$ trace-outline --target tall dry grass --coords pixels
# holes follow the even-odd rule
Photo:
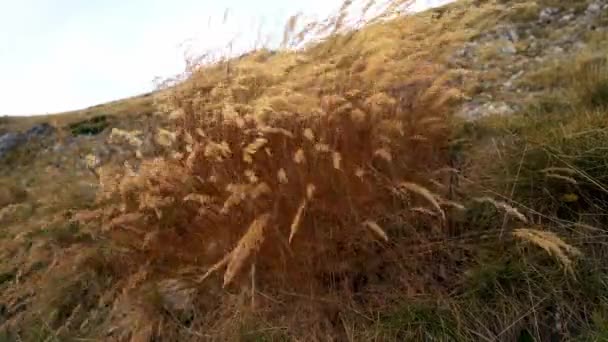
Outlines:
[[[102,185],[100,200],[106,204],[102,217],[105,235],[131,256],[127,273],[146,274],[147,280],[177,278],[202,291],[208,312],[221,312],[231,298],[217,289],[220,284],[225,291],[246,293],[254,307],[267,308],[284,301],[276,299],[287,293],[299,296],[351,298],[365,290],[358,282],[372,273],[399,282],[400,275],[392,271],[409,262],[401,256],[405,247],[420,242],[411,231],[412,227],[434,232],[446,231],[446,207],[458,204],[448,199],[443,186],[446,181],[433,172],[448,166],[449,107],[459,94],[451,88],[441,66],[425,61],[403,63],[393,57],[403,53],[391,46],[391,51],[363,51],[364,39],[351,32],[303,51],[255,51],[238,59],[222,61],[190,70],[188,80],[163,92],[159,108],[170,116],[175,125],[161,129],[156,140],[168,153],[155,159],[146,159],[120,172],[99,172]],[[288,23],[286,37],[295,24],[295,18]],[[435,215],[427,218],[419,212],[425,209]]]
[[[374,227],[399,211],[407,215],[408,207],[427,206],[442,217],[443,212],[428,176],[432,171],[445,166],[448,129],[436,123],[445,119],[442,113],[423,107],[413,111],[403,101],[384,93],[365,94],[361,91],[351,91],[347,94],[307,96],[316,105],[307,111],[275,110],[272,106],[293,106],[278,99],[268,107],[251,106],[258,99],[250,92],[260,92],[260,86],[249,86],[251,90],[234,80],[215,85],[200,85],[173,97],[178,114],[172,157],[143,161],[137,174],[128,176],[108,189],[110,195],[118,194],[121,205],[110,215],[107,227],[135,249],[147,254],[148,258],[178,265],[210,266],[232,253],[227,262],[229,273],[224,280],[238,278],[240,267],[229,266],[246,262],[237,256],[246,255],[250,264],[257,263],[260,283],[284,283],[290,286],[308,286],[322,274],[334,272],[332,268],[356,255],[356,250],[373,250],[374,238],[367,235],[370,225],[364,222],[375,222]],[[233,89],[239,90],[242,101],[236,101]]]

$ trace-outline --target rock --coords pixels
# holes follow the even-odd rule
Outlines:
[[[574,43],[574,49],[577,50],[583,50],[587,48],[587,44],[583,42],[579,42],[581,41]]]
[[[509,115],[514,113],[515,111],[511,106],[504,102],[489,102],[484,104],[474,103],[465,104],[462,109],[458,112],[458,116],[468,120],[475,120],[486,116],[493,115]]]
[[[15,149],[24,143],[31,139],[38,138],[49,135],[55,131],[55,128],[48,124],[44,123],[42,124],[36,125],[29,129],[26,133],[10,132],[0,135],[0,160],[4,157],[11,151]]]
[[[52,147],[52,151],[55,153],[62,153],[65,149],[65,145],[62,143],[58,142]]]
[[[508,38],[510,41],[515,43],[515,42],[519,41],[519,35],[515,29],[510,29],[507,33]]]
[[[0,159],[4,157],[11,151],[15,149],[25,141],[25,136],[20,133],[10,132],[0,136]]]
[[[512,55],[516,54],[517,52],[517,50],[515,46],[512,42],[509,42],[500,48],[502,49],[500,49],[503,54]]]
[[[465,58],[470,58],[474,55],[474,50],[477,48],[478,44],[474,42],[466,42],[461,49],[457,50],[455,54],[456,57]]]
[[[592,16],[594,16],[600,14],[602,10],[602,5],[598,2],[594,2],[590,4],[589,5],[586,10],[586,14]]]
[[[560,10],[557,8],[548,7],[541,10],[539,16],[539,20],[542,22],[549,22],[553,21],[556,17]]]
[[[563,16],[560,20],[561,23],[566,23],[570,21],[574,18],[574,15],[572,14],[567,14]]]
[[[52,134],[55,130],[55,128],[47,123],[43,123],[43,124],[36,125],[29,129],[25,134],[28,139],[30,139],[44,136]]]

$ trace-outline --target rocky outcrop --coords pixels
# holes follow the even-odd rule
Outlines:
[[[3,159],[7,154],[20,146],[25,143],[33,139],[38,139],[52,134],[55,132],[55,128],[48,124],[44,123],[43,124],[39,124],[32,127],[24,133],[18,132],[10,132],[0,135],[0,159]]]
[[[547,89],[538,89],[522,84],[521,80],[531,73],[554,61],[569,59],[589,47],[586,39],[591,32],[600,33],[608,33],[608,0],[592,0],[579,6],[567,6],[553,7],[537,8],[534,15],[526,18],[516,17],[480,34],[457,50],[447,61],[450,67],[467,70],[479,80],[479,86],[456,114],[468,120],[473,120],[489,115],[506,115],[518,112],[524,103],[546,94]],[[538,1],[532,3],[537,6]]]
[[[20,133],[9,132],[4,134],[0,136],[0,159],[4,158],[6,155],[8,153],[20,145],[25,141],[25,136]]]

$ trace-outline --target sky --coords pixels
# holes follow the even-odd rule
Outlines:
[[[185,55],[207,50],[220,51],[232,40],[236,41],[234,50],[245,50],[252,46],[261,31],[263,37],[273,37],[280,40],[286,22],[291,15],[300,12],[307,18],[324,18],[339,7],[343,0],[313,0],[299,1],[269,0],[108,0],[99,1],[77,0],[0,0],[0,115],[25,115],[54,113],[78,109],[154,90],[154,77],[168,77],[183,72]],[[450,0],[418,0],[415,9],[419,10],[444,3]]]

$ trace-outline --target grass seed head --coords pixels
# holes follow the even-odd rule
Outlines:
[[[244,236],[240,240],[234,250],[230,254],[230,256],[224,276],[223,287],[225,287],[229,285],[242,269],[246,261],[260,249],[265,237],[265,229],[267,228],[270,221],[270,214],[266,213],[259,216],[252,222]]]

